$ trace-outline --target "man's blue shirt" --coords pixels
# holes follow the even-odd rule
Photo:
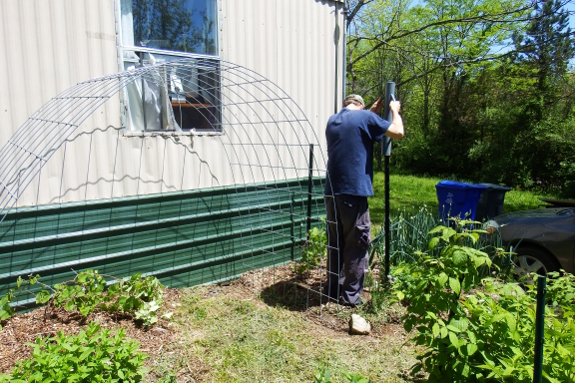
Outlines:
[[[352,110],[344,108],[339,112],[329,118],[326,129],[326,135],[328,158],[327,171],[328,171],[325,190],[325,195],[335,195],[344,194],[367,197],[374,195],[372,186],[373,176],[373,150],[374,142],[381,140],[391,124],[371,111],[363,110]]]

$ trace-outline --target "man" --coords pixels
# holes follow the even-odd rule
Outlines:
[[[382,139],[384,135],[394,139],[401,139],[404,134],[403,122],[399,114],[400,104],[397,100],[390,103],[392,118],[391,123],[379,117],[383,104],[381,98],[376,101],[368,111],[364,110],[364,102],[361,96],[353,94],[346,97],[341,111],[329,118],[326,129],[327,151],[328,155],[327,176],[325,191],[325,201],[327,217],[328,251],[328,280],[323,293],[334,299],[341,298],[340,304],[354,306],[361,304],[360,295],[363,289],[364,279],[368,264],[368,250],[371,240],[369,211],[367,197],[373,196],[373,151],[374,143]]]

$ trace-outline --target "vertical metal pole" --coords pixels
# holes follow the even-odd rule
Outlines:
[[[534,360],[533,383],[541,383],[542,381],[543,349],[544,337],[544,323],[545,305],[546,283],[546,276],[538,276],[537,289],[537,297],[535,338]]]
[[[308,235],[311,228],[312,201],[313,173],[314,149],[314,144],[309,144],[309,156],[308,179],[308,194],[307,209],[307,213],[306,236]]]
[[[384,231],[385,235],[384,239],[385,251],[385,281],[390,273],[390,219],[389,215],[390,211],[390,203],[389,199],[390,191],[389,168],[389,161],[391,153],[391,139],[385,136],[381,143],[381,155],[384,156],[385,200],[385,212]],[[385,90],[384,118],[391,123],[392,117],[389,106],[390,102],[395,99],[394,95],[395,91],[395,83],[391,81],[386,83]]]
[[[385,235],[384,239],[385,253],[385,280],[387,280],[387,276],[390,275],[390,255],[389,251],[390,245],[390,229],[389,206],[390,202],[389,193],[389,156],[385,156],[384,161],[385,188],[385,212],[384,231]]]
[[[294,192],[291,191],[289,192],[290,196],[290,234],[292,239],[291,254],[291,260],[294,261],[295,259],[295,249],[296,245],[295,232],[294,209]]]

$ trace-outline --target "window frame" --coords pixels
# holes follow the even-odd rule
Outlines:
[[[133,63],[137,65],[140,64],[140,59],[128,58],[124,57],[124,52],[134,52],[137,56],[141,53],[146,54],[153,54],[162,56],[166,56],[177,59],[183,59],[187,58],[209,60],[213,61],[220,65],[220,45],[221,15],[220,0],[214,0],[216,9],[215,16],[215,46],[216,54],[212,55],[208,54],[194,53],[155,48],[125,45],[123,44],[122,25],[122,12],[121,8],[123,0],[115,0],[115,6],[116,24],[118,67],[121,72],[126,70],[126,64]],[[224,134],[224,130],[221,125],[216,129],[183,129],[177,130],[159,129],[155,130],[135,129],[128,127],[128,115],[130,112],[128,95],[125,87],[120,93],[121,120],[123,129],[124,136],[143,136],[166,135],[206,135],[211,136]],[[220,84],[218,92],[221,98],[222,91],[221,86],[221,81],[217,81]],[[216,103],[215,108],[219,109],[221,114],[221,109]]]

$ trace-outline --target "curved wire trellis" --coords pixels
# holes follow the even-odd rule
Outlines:
[[[198,89],[214,101],[212,107],[197,109],[204,119],[210,122],[210,128],[225,148],[225,154],[231,167],[236,167],[237,172],[230,172],[235,184],[243,184],[248,179],[267,179],[271,172],[271,179],[279,180],[308,171],[308,165],[302,159],[308,159],[310,143],[320,147],[320,141],[303,112],[283,90],[267,79],[253,71],[235,64],[208,58],[190,58],[162,64],[147,66],[82,82],[53,98],[32,115],[14,134],[0,150],[0,222],[17,203],[19,198],[55,152],[64,145],[85,120],[110,99],[129,87],[142,81],[154,85],[167,94],[173,88],[169,76],[175,74],[182,84],[181,92],[186,93],[186,89]],[[314,158],[314,169],[325,169],[324,151],[316,150]],[[188,97],[183,105],[206,103],[197,93]],[[175,123],[170,130],[164,129],[155,133],[169,134],[182,129]]]
[[[36,179],[38,183],[37,195],[49,192],[40,188],[41,171],[58,150],[63,150],[62,177],[64,177],[64,164],[68,145],[84,134],[90,135],[90,149],[88,153],[88,174],[90,170],[93,133],[115,134],[117,142],[110,199],[114,197],[114,183],[124,179],[115,175],[122,133],[147,134],[147,130],[135,123],[128,110],[124,128],[103,129],[95,126],[87,133],[79,129],[85,121],[108,101],[122,94],[131,108],[140,103],[145,128],[155,124],[153,133],[161,136],[184,149],[182,169],[182,188],[189,148],[177,142],[181,135],[207,135],[218,141],[227,165],[227,174],[214,176],[219,187],[233,185],[239,193],[250,184],[260,182],[273,184],[263,187],[262,201],[252,201],[255,207],[248,206],[245,214],[259,214],[267,204],[272,211],[275,195],[268,194],[266,188],[278,187],[297,180],[296,193],[309,195],[311,191],[307,182],[314,176],[325,177],[326,162],[321,142],[302,110],[282,89],[268,79],[249,69],[235,64],[206,57],[195,57],[155,65],[143,66],[127,71],[82,82],[51,99],[26,121],[0,150],[0,225],[19,201]],[[192,106],[201,122],[201,131],[184,125],[181,111]],[[250,222],[246,221],[241,240],[243,247],[253,247]],[[154,122],[146,120],[146,102],[159,110]],[[262,213],[261,220],[269,220],[269,230],[273,230],[272,218]],[[141,168],[144,143],[142,139],[140,158]],[[167,143],[164,149],[164,161],[168,148]],[[163,179],[164,174],[157,174],[159,181]],[[306,205],[305,198],[300,198],[301,204]],[[57,197],[51,195],[47,200],[52,201]],[[135,195],[140,194],[140,182]],[[86,188],[90,184],[86,175]],[[60,178],[60,195],[63,182]],[[323,206],[316,206],[318,212]],[[325,269],[320,272],[325,277]]]

